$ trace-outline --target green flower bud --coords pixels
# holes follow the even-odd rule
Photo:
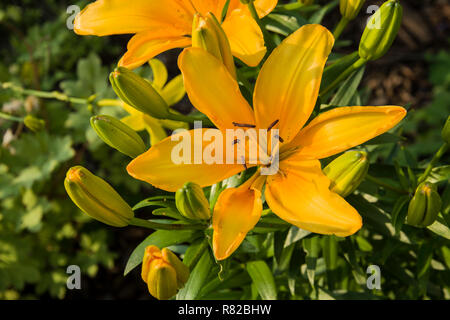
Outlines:
[[[94,175],[88,170],[80,166],[76,166],[68,170],[64,183],[65,188],[72,201],[84,212],[95,219],[106,224],[117,227],[123,227],[128,225],[130,220],[135,216],[131,208],[111,186],[104,180]]]
[[[194,183],[188,182],[180,189],[176,193],[175,198],[176,206],[180,213],[185,217],[189,219],[196,220],[205,220],[210,219],[211,215],[208,201],[205,196],[201,187]]]
[[[24,123],[26,127],[34,132],[37,132],[43,130],[45,127],[45,121],[41,119],[35,117],[31,115],[27,115],[24,119]]]
[[[448,144],[450,144],[450,116],[449,116],[446,121],[446,122],[442,131],[442,137],[444,141]]]
[[[153,117],[160,119],[167,119],[169,114],[169,108],[167,104],[150,83],[127,68],[120,67],[110,74],[110,81],[115,92],[124,102],[138,110]]]
[[[192,28],[192,46],[202,48],[223,62],[233,77],[236,78],[236,74],[233,56],[231,52],[231,48],[227,37],[220,24],[212,13],[209,13],[204,17],[197,13],[194,17]]]
[[[375,60],[385,55],[394,41],[396,37],[402,21],[403,10],[401,4],[396,0],[391,0],[385,2],[375,13],[370,19],[362,36],[359,47],[359,53],[360,57],[366,60]]]
[[[408,208],[407,223],[413,226],[420,227],[426,227],[432,224],[436,219],[441,208],[442,202],[440,197],[437,191],[436,186],[428,182],[425,182],[420,184],[417,188],[414,196],[410,202]]]
[[[180,261],[178,257],[166,248],[160,249],[153,245],[146,247],[143,259],[141,276],[144,282],[148,284],[148,289],[151,295],[160,300],[165,300],[169,299],[176,294],[178,290],[184,286],[190,276],[189,268]]]
[[[146,151],[146,148],[145,144],[139,135],[133,130],[121,121],[116,119],[113,117],[105,115],[100,115],[91,117],[90,122],[92,127],[103,141],[114,149],[116,149],[122,153],[134,158]]]
[[[354,192],[366,176],[369,168],[369,163],[367,153],[362,151],[348,151],[334,160],[323,169],[323,171],[327,177],[331,180],[330,190],[337,193],[343,197],[347,196]]]
[[[366,0],[340,0],[340,10],[341,14],[345,19],[350,20],[351,20],[355,19],[362,7],[365,1]]]

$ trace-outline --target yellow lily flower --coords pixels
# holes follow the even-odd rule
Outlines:
[[[356,210],[337,194],[329,190],[330,180],[323,174],[319,160],[342,152],[367,141],[393,128],[406,114],[406,109],[396,106],[363,107],[359,106],[337,108],[319,115],[304,127],[315,106],[319,91],[324,66],[334,44],[334,38],[328,30],[320,25],[311,24],[304,26],[285,39],[272,53],[263,66],[256,82],[252,109],[240,93],[239,86],[219,60],[200,48],[187,48],[179,57],[179,66],[184,77],[185,87],[191,101],[197,109],[207,115],[222,132],[239,124],[253,125],[258,129],[279,129],[279,167],[276,174],[267,176],[260,175],[261,166],[251,179],[237,188],[230,188],[221,193],[213,212],[213,249],[216,259],[221,260],[231,255],[258,221],[262,210],[261,193],[265,184],[265,200],[272,211],[282,219],[300,228],[322,234],[332,234],[343,237],[352,235],[362,227],[362,219]],[[205,163],[175,164],[171,159],[171,151],[178,143],[174,137],[165,139],[132,161],[127,168],[130,175],[167,191],[175,191],[187,181],[195,182],[203,187],[211,185],[240,172],[253,164],[209,164]],[[189,136],[194,137],[200,129],[188,131]]]
[[[147,130],[150,136],[151,146],[167,137],[167,134],[164,128],[167,128],[173,130],[180,128],[188,128],[187,124],[183,122],[170,120],[162,120],[154,118],[139,111],[120,100],[114,99],[112,100],[106,99],[99,102],[99,105],[104,106],[121,106],[129,115],[120,120],[136,131]],[[182,75],[177,76],[167,83],[168,77],[168,72],[163,62],[157,59],[153,59],[148,62],[152,70],[153,78],[152,85],[165,101],[168,106],[172,106],[179,102],[184,97],[185,92]]]
[[[187,47],[191,45],[192,22],[196,13],[205,14],[211,12],[220,19],[226,0],[98,0],[90,4],[79,13],[74,22],[74,32],[80,35],[92,35],[103,36],[117,34],[135,34],[128,43],[127,51],[118,64],[131,69],[138,67],[157,55],[170,49]],[[266,53],[262,31],[252,17],[247,7],[238,0],[231,0],[222,26],[230,42],[232,54],[250,66],[257,66]],[[255,7],[260,17],[267,15],[275,8],[278,0],[255,0]]]

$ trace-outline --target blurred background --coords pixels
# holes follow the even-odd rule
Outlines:
[[[129,159],[101,142],[89,126],[92,106],[36,97],[30,92],[25,93],[0,87],[0,111],[16,118],[31,114],[45,120],[45,130],[33,132],[18,122],[0,118],[0,299],[150,299],[145,283],[141,281],[138,268],[124,278],[122,274],[125,264],[131,252],[149,233],[145,230],[134,228],[118,229],[109,227],[90,219],[76,208],[67,196],[63,186],[64,173],[73,165],[81,164],[110,182],[131,205],[150,195],[158,193],[154,188],[134,180],[126,174],[125,167]],[[66,12],[70,5],[85,6],[89,1],[25,0],[21,1],[3,0],[0,6],[0,83],[12,82],[19,87],[34,90],[59,91],[73,97],[86,98],[95,93],[101,98],[116,98],[109,85],[108,76],[125,50],[129,36],[93,37],[79,37],[66,27],[66,22],[73,12]],[[362,85],[368,105],[401,105],[409,107],[408,119],[404,128],[405,144],[416,162],[431,156],[441,146],[440,131],[450,111],[450,5],[447,0],[410,0],[401,2],[404,8],[404,18],[402,28],[394,45],[385,57],[368,65]],[[380,5],[383,1],[367,0],[357,20],[351,23],[342,36],[335,51],[343,54],[355,51],[369,14],[365,11],[369,5]],[[66,290],[67,265],[79,265],[83,273],[81,290]],[[175,50],[158,57],[167,65],[171,77],[178,75],[176,61],[179,51]],[[332,30],[341,16],[337,7],[325,17],[324,24]],[[186,97],[174,108],[187,113],[191,106]],[[112,107],[105,112],[118,116],[125,116],[124,110]]]

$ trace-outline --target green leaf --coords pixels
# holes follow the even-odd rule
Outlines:
[[[295,226],[292,226],[289,230],[288,234],[285,241],[284,246],[285,247],[289,246],[294,243],[301,240],[311,234],[311,232],[299,228]]]
[[[130,256],[124,271],[124,275],[126,275],[136,267],[141,264],[146,247],[150,245],[154,245],[158,247],[158,248],[162,248],[189,241],[193,240],[196,236],[196,231],[192,230],[180,230],[176,231],[164,230],[159,230],[154,232],[136,247]]]
[[[199,261],[191,273],[189,279],[184,288],[179,291],[176,297],[177,300],[195,300],[206,281],[211,270],[214,265],[214,260],[211,255],[208,249],[203,254]]]
[[[314,237],[303,239],[303,248],[307,254],[306,259],[306,270],[307,276],[311,286],[314,288],[315,286],[314,282],[317,264],[317,260],[321,249],[320,243],[320,239],[318,236],[314,236]]]
[[[264,261],[259,260],[257,261],[252,261],[247,263],[247,271],[252,279],[253,283],[256,287],[259,294],[263,300],[277,300],[277,293],[275,283],[272,272]]]
[[[327,13],[331,11],[332,9],[338,5],[339,1],[340,0],[334,0],[332,1],[326,5],[324,5],[321,9],[316,12],[310,17],[309,22],[312,24],[320,24]]]
[[[449,240],[450,240],[450,228],[443,224],[438,221],[435,221],[433,224],[427,227],[429,230],[440,236]]]
[[[366,67],[362,67],[362,68],[358,70],[351,74],[349,78],[342,84],[337,92],[333,98],[330,102],[330,105],[341,106],[348,106],[351,100],[355,94],[364,74],[365,68]]]

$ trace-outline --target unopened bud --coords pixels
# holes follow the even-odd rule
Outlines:
[[[144,79],[129,69],[122,67],[118,67],[115,71],[110,74],[110,81],[114,90],[119,97],[121,99],[127,104],[144,113],[159,119],[167,119],[169,115],[169,108],[167,104],[164,100],[147,80]]]
[[[104,180],[94,175],[88,170],[80,166],[76,166],[68,170],[64,183],[65,188],[72,201],[84,212],[95,219],[106,224],[117,227],[123,227],[128,225],[130,220],[135,216],[131,208],[113,188]]]
[[[27,128],[34,132],[37,132],[43,130],[45,127],[45,121],[41,119],[35,117],[31,115],[27,115],[24,119],[24,123]]]
[[[232,76],[236,79],[236,74],[235,67],[230,45],[227,37],[219,22],[213,14],[209,13],[204,17],[197,13],[194,17],[192,29],[192,46],[201,48],[213,55],[221,61],[222,61]]]
[[[151,245],[146,248],[143,259],[141,275],[144,282],[147,283],[150,294],[154,297],[160,300],[165,300],[169,299],[176,294],[179,289],[182,288],[189,278],[189,268],[180,261],[179,258],[168,249],[164,247],[161,251],[158,247]]]
[[[364,179],[369,169],[369,163],[367,153],[362,151],[348,151],[334,160],[324,168],[323,172],[331,181],[330,190],[337,193],[343,197],[347,196],[354,192]]]
[[[385,2],[373,15],[369,20],[361,39],[359,47],[359,53],[360,57],[368,61],[378,59],[386,54],[386,53],[390,48],[396,37],[402,21],[403,10],[401,4],[396,0],[391,0]]]
[[[407,223],[413,226],[420,227],[426,227],[432,224],[436,219],[441,208],[442,202],[440,197],[437,191],[436,186],[428,182],[425,182],[420,184],[417,188],[414,196],[410,202],[408,208]]]
[[[344,18],[348,20],[352,20],[356,18],[356,17],[360,11],[365,1],[366,0],[340,0],[340,10],[341,14]]]
[[[107,115],[91,116],[90,122],[92,127],[104,142],[113,148],[124,154],[134,158],[146,151],[146,147],[145,144],[139,135],[132,129],[121,121]]]
[[[205,220],[210,219],[211,215],[208,201],[205,196],[201,187],[197,184],[190,182],[188,182],[181,188],[176,192],[175,198],[176,206],[180,213],[185,217],[189,219],[196,220]]]

